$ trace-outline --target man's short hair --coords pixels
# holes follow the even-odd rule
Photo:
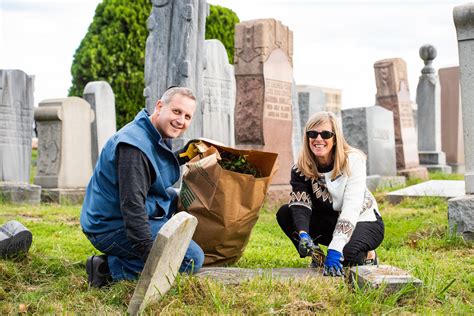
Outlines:
[[[174,96],[178,94],[184,96],[185,96],[195,101],[196,101],[196,98],[191,89],[184,87],[169,87],[164,93],[161,98],[161,101],[165,104],[169,104]]]

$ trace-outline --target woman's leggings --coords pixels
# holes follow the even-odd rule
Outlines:
[[[376,249],[381,243],[384,237],[384,223],[378,213],[374,210],[377,220],[373,222],[358,222],[350,239],[343,249],[344,262],[343,263],[344,266],[357,265],[363,265],[368,251]],[[332,239],[334,230],[339,214],[338,212],[332,211],[318,211],[313,209],[311,217],[309,234],[314,241],[316,243],[328,246]],[[291,210],[286,203],[278,211],[276,216],[278,223],[284,232],[290,239],[293,243],[296,249],[298,250],[299,237],[294,226]]]

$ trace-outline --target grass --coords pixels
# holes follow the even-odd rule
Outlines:
[[[328,314],[474,314],[474,246],[456,235],[450,235],[447,224],[447,201],[437,198],[407,199],[395,206],[385,203],[382,194],[377,196],[386,226],[386,238],[378,250],[381,263],[400,267],[423,281],[424,285],[419,289],[409,285],[392,295],[384,294],[383,289],[352,288],[349,284],[332,278],[302,282],[290,281],[283,282],[264,276],[236,285],[223,285],[215,281],[184,275],[179,275],[170,291],[161,301],[147,308],[146,314],[305,314],[323,313]],[[63,206],[43,204],[39,206],[22,206],[0,203],[0,224],[11,219],[19,220],[33,232],[34,240],[28,255],[8,260],[0,259],[0,314],[14,314],[24,312],[31,314],[57,314],[71,312],[82,314],[124,314],[137,282],[121,282],[102,289],[88,289],[84,260],[92,253],[97,253],[82,233],[79,224],[80,205]],[[292,245],[277,225],[273,209],[266,207],[262,211],[243,256],[235,266],[246,268],[291,267],[307,267],[310,259],[300,259]]]

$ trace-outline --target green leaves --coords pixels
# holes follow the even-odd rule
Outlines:
[[[206,28],[205,39],[217,39],[222,42],[226,49],[229,60],[229,63],[233,64],[234,52],[234,44],[235,24],[240,23],[239,19],[235,13],[231,10],[217,5],[210,5],[210,13],[206,21]]]
[[[257,178],[261,177],[261,173],[258,169],[251,166],[247,159],[245,155],[236,155],[229,152],[220,152],[221,158],[219,162],[220,166],[224,169],[235,172],[245,174],[250,174]]]

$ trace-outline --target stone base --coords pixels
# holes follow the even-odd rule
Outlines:
[[[388,193],[384,198],[393,204],[397,204],[401,202],[404,198],[416,198],[430,196],[435,197],[439,197],[443,198],[448,199],[465,195],[465,190],[464,181],[460,180],[432,180],[420,183],[394,191]]]
[[[41,202],[47,203],[70,204],[82,204],[85,196],[86,191],[85,188],[67,189],[52,189],[48,188],[48,189],[43,188],[41,194]]]
[[[419,155],[419,161],[421,165],[446,165],[446,157],[444,152],[428,151],[420,151],[418,155]]]
[[[465,240],[474,240],[474,195],[464,195],[464,196],[453,198],[448,201],[448,221],[450,229],[461,235]]]
[[[270,185],[270,186],[265,198],[265,202],[269,208],[277,207],[288,202],[290,198],[290,194],[292,190],[291,185],[287,184],[288,185]]]
[[[454,164],[448,163],[448,164],[451,168],[452,169],[452,173],[459,174],[464,174],[465,172],[465,165],[463,164]]]
[[[16,204],[23,204],[21,203],[30,204],[40,204],[41,186],[26,183],[10,182],[0,182],[0,196],[4,201]]]
[[[371,176],[367,176],[366,183],[369,190],[373,192],[374,191],[378,189],[388,188],[397,187],[395,186],[405,185],[406,181],[406,178],[402,176],[387,176],[373,175],[369,175]]]
[[[385,285],[385,293],[393,293],[399,290],[408,284],[412,284],[417,287],[422,286],[422,281],[412,276],[407,272],[399,268],[387,265],[380,265],[378,266],[358,266],[350,268],[350,278],[353,285],[357,284],[360,288],[365,287],[374,288],[378,288]]]
[[[404,176],[408,179],[412,179],[417,178],[425,181],[429,179],[429,176],[427,168],[419,166],[420,167],[411,168],[409,169],[397,170],[397,174],[400,176]]]
[[[429,172],[438,172],[447,174],[451,174],[452,173],[452,169],[450,166],[446,165],[422,165],[422,167],[426,167],[427,168]]]

